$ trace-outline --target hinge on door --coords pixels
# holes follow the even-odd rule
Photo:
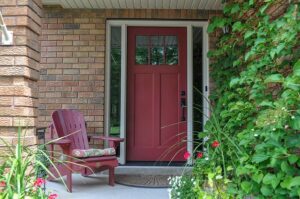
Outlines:
[[[208,90],[208,86],[205,86],[205,92],[209,91]]]

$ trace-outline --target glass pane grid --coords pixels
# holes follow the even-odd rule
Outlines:
[[[168,36],[154,35],[148,36],[140,35],[136,37],[135,62],[139,65],[153,65],[151,66],[160,65],[177,65],[178,63],[178,40],[177,36]]]

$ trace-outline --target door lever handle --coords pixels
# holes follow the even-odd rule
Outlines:
[[[182,111],[181,110],[182,114],[181,117],[181,121],[186,121],[185,112],[186,103],[186,99],[185,98],[181,98],[181,103],[180,103]]]
[[[181,98],[181,106],[182,108],[186,106],[186,102],[185,98]]]

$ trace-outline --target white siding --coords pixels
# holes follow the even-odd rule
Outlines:
[[[111,8],[116,9],[133,9],[131,8],[140,9],[180,9],[190,9],[213,10],[221,10],[222,8],[221,0],[42,0],[44,5],[60,5],[64,8],[74,9],[78,8],[109,9]]]

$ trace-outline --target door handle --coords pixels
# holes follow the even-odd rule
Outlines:
[[[181,108],[182,112],[181,110],[182,114],[181,117],[181,121],[186,121],[185,113],[186,103],[186,99],[185,98],[181,98],[181,102],[180,103]]]

